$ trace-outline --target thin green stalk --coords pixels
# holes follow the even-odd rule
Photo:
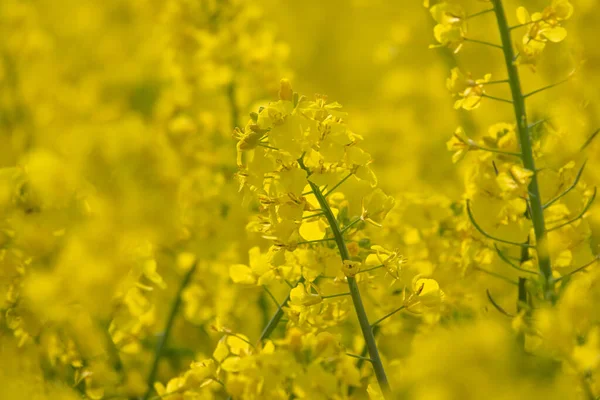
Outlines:
[[[288,293],[287,297],[280,303],[276,311],[271,318],[263,330],[258,341],[261,342],[269,338],[272,333],[275,329],[282,318],[284,314],[283,308],[287,305],[290,300],[290,294]],[[297,283],[303,283],[305,278],[301,276]]]
[[[580,267],[579,267],[572,271],[556,279],[557,282],[564,280],[581,271],[582,271],[598,261],[599,261],[600,258],[597,256],[589,262]]]
[[[279,303],[278,308],[264,328],[259,338],[258,342],[259,344],[268,339],[279,323],[282,322],[282,318],[284,314],[283,308],[287,305],[290,300],[291,291],[281,303]],[[305,281],[304,277],[300,277],[296,284],[301,283]],[[286,280],[285,282],[292,288],[294,287]],[[226,400],[232,400],[232,396],[228,396]],[[269,292],[268,292],[272,297],[275,300],[274,296]],[[265,286],[265,290],[269,291],[268,290]]]
[[[514,111],[518,132],[524,168],[534,172],[528,190],[531,207],[531,217],[536,238],[536,243],[535,247],[537,252],[539,268],[543,279],[544,297],[552,302],[555,297],[551,264],[548,249],[547,233],[538,181],[532,147],[532,142],[529,132],[524,95],[523,95],[517,66],[513,63],[514,53],[510,30],[505,13],[502,0],[492,0],[500,34],[505,62],[513,101]]]
[[[494,10],[493,8],[489,8],[491,9],[486,9],[467,16],[466,17],[465,19],[469,19],[474,18],[481,15],[491,12],[495,11]]]
[[[380,324],[380,323],[406,308],[404,305],[390,312],[384,316],[380,318],[376,321],[371,324],[372,329],[373,329]]]
[[[475,39],[468,38],[464,38],[465,41],[475,43],[484,45],[495,48],[502,49],[502,46],[501,46],[497,44],[479,40]]]
[[[231,82],[227,87],[227,97],[229,104],[231,123],[234,129],[238,126],[239,114],[237,105],[236,100],[236,90],[235,83]]]
[[[527,297],[526,278],[522,277],[519,277],[518,284],[517,307],[517,312],[520,313],[523,309],[523,308],[527,303]],[[517,339],[519,344],[521,348],[525,349],[525,336],[524,332],[519,332]]]
[[[364,345],[360,355],[361,358],[359,358],[356,364],[356,367],[358,371],[360,371],[366,360],[368,352],[368,346]],[[375,325],[372,329],[372,331],[374,336],[378,336],[377,335],[379,331],[379,327]],[[350,386],[348,389],[348,395],[351,396],[356,388],[354,386]]]
[[[174,300],[162,335],[160,338],[156,348],[153,362],[147,380],[148,388],[142,400],[148,400],[152,392],[158,369],[158,366],[168,340],[182,301],[182,293],[189,283],[196,269],[197,265],[195,262],[192,267],[188,270],[179,287]]]
[[[505,151],[503,150],[486,147],[475,144],[477,150],[490,152],[504,155],[517,157],[521,157],[521,153]]]
[[[360,355],[356,355],[351,353],[346,353],[347,356],[358,359],[364,361],[371,361],[368,357]]]
[[[543,208],[546,209],[566,195],[576,187],[583,173],[583,171],[587,163],[587,159],[582,165],[575,178],[572,184],[565,190],[551,200],[547,202],[547,203],[543,205]]]
[[[513,102],[513,101],[506,99],[501,98],[489,95],[488,95],[484,93],[483,95],[482,93],[482,97],[497,101],[512,104]]]
[[[581,151],[585,150],[590,144],[593,140],[600,132],[600,128],[598,129],[596,129],[588,138],[581,147],[580,150]]]
[[[376,377],[383,395],[387,398],[391,397],[391,391],[383,365],[371,327],[368,319],[357,283],[354,277],[348,276],[347,279],[350,292],[365,342],[369,352],[370,359],[372,363]],[[335,239],[342,261],[351,260],[350,255],[338,223],[325,197],[317,185],[310,181],[308,182],[324,213]],[[301,159],[299,161],[300,166],[309,173],[310,172],[304,165]]]
[[[339,297],[350,295],[350,293],[348,292],[344,293],[342,293],[330,295],[321,296],[322,299],[327,299]]]
[[[347,225],[341,230],[342,235],[343,234],[349,229],[353,226],[363,220],[362,219],[361,217],[358,217]]]
[[[490,292],[489,289],[486,289],[487,298],[496,310],[500,312],[502,314],[510,318],[514,318],[514,315],[513,315],[509,313],[505,310],[495,301]]]
[[[332,188],[326,192],[324,194],[325,197],[329,196],[332,193],[348,179],[354,174],[352,173],[350,173],[341,180]]]
[[[295,244],[299,245],[306,244],[320,243],[325,242],[332,241],[335,239],[333,238],[322,238],[324,239],[319,239],[303,241],[300,241]]]

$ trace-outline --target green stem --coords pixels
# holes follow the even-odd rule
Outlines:
[[[517,308],[517,312],[520,313],[525,305],[527,304],[527,298],[526,279],[523,277],[519,277],[518,284]],[[521,348],[525,349],[525,336],[524,332],[519,332],[517,338],[519,344]]]
[[[406,308],[404,305],[390,312],[376,321],[371,324],[371,326],[373,329],[377,326],[382,322],[392,316]]]
[[[555,296],[552,273],[551,262],[549,257],[547,235],[540,192],[538,182],[531,140],[528,127],[525,100],[522,92],[519,74],[517,67],[513,62],[514,53],[510,30],[503,7],[502,0],[492,0],[500,34],[505,62],[510,82],[510,87],[513,100],[513,105],[518,131],[523,163],[525,168],[534,172],[528,190],[529,201],[531,205],[531,215],[536,241],[535,247],[537,252],[539,268],[543,279],[544,295],[546,299],[554,301]]]
[[[346,292],[348,293],[343,293],[335,294],[331,295],[321,296],[322,299],[327,299],[339,297],[350,295],[350,293]]]
[[[486,147],[481,146],[476,144],[476,146],[475,144],[477,150],[485,151],[510,156],[521,157],[521,153],[505,151],[503,150]]]
[[[356,224],[362,220],[362,218],[361,217],[357,217],[357,218],[344,227],[341,231],[342,235],[343,234],[349,229]]]
[[[177,292],[174,300],[162,335],[160,338],[156,348],[154,358],[147,381],[148,388],[143,398],[143,400],[149,399],[155,381],[159,363],[168,340],[182,301],[182,293],[189,283],[196,269],[197,264],[194,264],[188,271],[184,277]]]
[[[287,305],[290,300],[290,294],[288,293],[287,297],[280,303],[276,311],[271,318],[263,330],[258,341],[261,342],[269,338],[270,336],[281,320],[284,314],[283,308]],[[304,277],[301,277],[297,283],[304,283]]]
[[[231,124],[234,127],[231,129],[235,129],[238,125],[238,121],[239,117],[238,108],[236,102],[236,88],[233,80],[227,87],[227,97],[229,104]]]
[[[356,367],[359,372],[367,359],[368,350],[368,346],[364,345],[360,355],[361,358],[359,358],[356,364]],[[372,328],[373,336],[377,336],[380,327],[376,326]],[[356,388],[354,386],[350,386],[348,389],[348,395],[351,396]],[[370,358],[369,361],[371,361]]]
[[[495,10],[492,8],[488,9],[486,9],[467,16],[465,19],[469,19],[474,18],[481,15],[491,12],[492,12]]]
[[[263,330],[258,340],[259,344],[268,339],[277,326],[282,320],[284,313],[283,308],[287,305],[290,300],[290,294],[289,292],[285,299],[279,304],[277,309]],[[300,277],[296,284],[301,283],[305,281],[304,277]],[[232,400],[233,397],[231,395],[227,397],[227,400]],[[286,279],[286,283],[292,288],[294,288]],[[272,298],[274,299],[274,295]]]
[[[330,195],[332,193],[341,185],[354,174],[352,173],[351,173],[346,176],[340,181],[332,188],[325,193],[324,192],[324,197],[326,197]]]
[[[502,46],[501,46],[497,44],[479,40],[475,39],[468,38],[464,38],[465,41],[475,43],[484,45],[495,48],[502,49]]]
[[[354,277],[348,276],[347,279],[350,292],[361,329],[372,363],[376,377],[383,395],[387,398],[391,397],[391,391],[379,352],[377,346],[362,300],[358,285]],[[322,209],[328,222],[335,239],[342,261],[350,260],[351,258],[338,223],[325,197],[317,185],[308,180],[310,186]],[[301,159],[298,162],[302,168],[310,174]]]

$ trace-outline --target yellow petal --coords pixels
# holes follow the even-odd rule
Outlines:
[[[523,7],[518,7],[516,13],[518,22],[521,24],[525,24],[530,22],[531,18],[528,11]]]
[[[235,264],[230,267],[229,274],[234,283],[247,284],[251,285],[256,283],[256,278],[253,276],[252,271],[248,266],[241,264]]]
[[[326,229],[325,225],[323,221],[319,219],[320,220],[314,221],[310,221],[304,220],[299,228],[299,232],[303,239],[308,241],[315,240],[319,240],[324,238],[326,233]]]

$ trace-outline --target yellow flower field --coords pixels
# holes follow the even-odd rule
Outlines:
[[[1,0],[0,5],[0,399],[13,400],[183,400],[402,399],[413,400],[600,399],[600,203],[596,201],[600,175],[600,52],[597,41],[600,6],[595,0],[336,0],[332,1],[246,0]]]

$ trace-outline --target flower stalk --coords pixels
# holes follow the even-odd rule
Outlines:
[[[521,151],[521,157],[525,168],[533,172],[528,189],[528,198],[530,206],[531,218],[533,225],[536,240],[535,247],[537,253],[539,267],[542,278],[544,297],[548,300],[554,301],[555,297],[551,263],[549,256],[547,234],[535,163],[526,112],[525,97],[522,91],[518,69],[513,61],[515,57],[511,35],[503,5],[502,0],[492,0],[501,38],[503,53],[508,76]]]
[[[355,278],[351,276],[347,276],[348,286],[365,343],[375,374],[377,380],[384,397],[389,398],[391,392],[389,384],[377,346],[372,328],[366,313],[358,285]],[[350,255],[337,220],[334,215],[325,197],[317,185],[310,181],[308,181],[311,188],[327,220],[334,237],[342,262],[351,260]],[[303,163],[302,158],[298,161],[302,169],[310,173],[310,172]]]
[[[272,333],[275,329],[281,320],[284,314],[283,308],[289,303],[290,299],[290,293],[288,293],[287,297],[279,304],[277,309],[263,330],[261,334],[259,339],[259,343],[269,338]],[[297,283],[303,283],[305,279],[301,276]]]
[[[175,319],[181,306],[183,292],[188,285],[195,272],[198,263],[194,263],[187,272],[182,281],[179,287],[171,307],[169,315],[167,319],[163,333],[160,337],[156,349],[152,365],[147,380],[148,388],[142,399],[145,400],[149,399],[153,389],[152,390],[158,370],[158,366],[173,327]]]

